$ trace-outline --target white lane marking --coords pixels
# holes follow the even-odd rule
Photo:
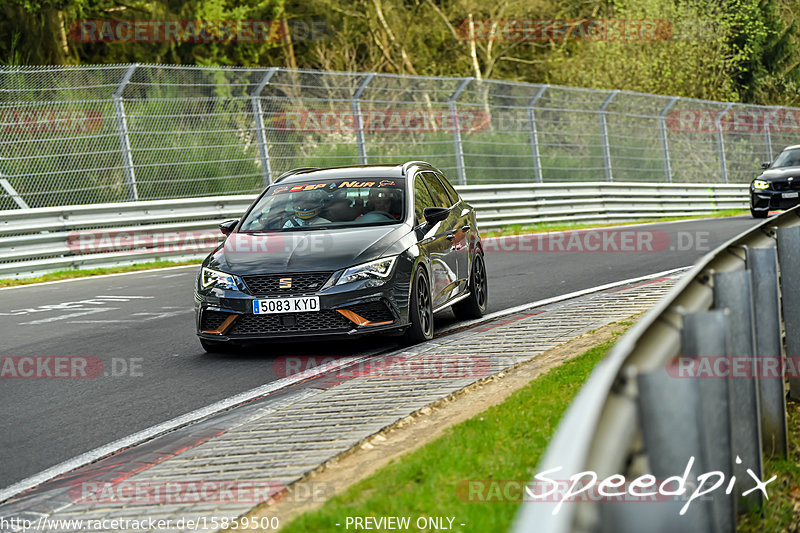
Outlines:
[[[18,325],[35,325],[53,322],[67,319],[69,318],[104,312],[112,310],[117,310],[117,308],[97,308],[85,311],[76,313],[72,313],[65,315],[61,315],[53,317],[26,322],[21,323]]]
[[[93,280],[100,278],[114,277],[136,275],[157,273],[172,270],[194,268],[199,269],[200,265],[199,261],[197,264],[158,268],[129,272],[107,274],[68,279],[43,282],[0,288],[0,291],[40,287],[40,286]]]
[[[283,378],[257,388],[244,392],[146,429],[89,451],[18,482],[0,491],[0,504],[20,493],[63,474],[132,446],[136,445],[165,433],[251,400],[313,377],[368,359],[371,355],[343,357],[335,361],[290,377]]]
[[[194,309],[190,308],[175,311],[155,312],[144,312],[131,314],[131,316],[140,316],[143,318],[133,319],[118,319],[96,320],[75,320],[69,322],[73,324],[97,324],[120,323],[139,323],[146,321],[175,316],[183,314],[194,313]]]
[[[443,334],[456,329],[461,329],[498,318],[521,312],[533,308],[551,304],[597,292],[625,285],[669,276],[687,271],[693,267],[687,266],[629,279],[610,283],[541,300],[490,313],[479,319],[459,323],[443,329],[436,333]]]
[[[187,274],[185,273],[177,273],[179,274],[174,274],[163,276],[161,276],[161,279],[167,279],[177,277],[185,276]]]

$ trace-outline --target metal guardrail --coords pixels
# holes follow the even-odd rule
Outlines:
[[[758,172],[760,161],[771,160],[782,147],[796,142],[800,109],[735,104],[638,93],[474,79],[266,68],[234,68],[134,64],[70,66],[0,66],[0,179],[0,210],[28,206],[37,207],[255,193],[278,174],[295,167],[344,165],[422,159],[449,173],[461,185],[498,183],[616,181],[680,183],[748,183]]]
[[[59,270],[104,267],[150,262],[159,259],[178,261],[204,257],[222,237],[216,225],[223,220],[239,217],[254,199],[256,195],[246,195],[27,209],[0,211],[0,278],[28,277]],[[743,185],[696,184],[692,185],[624,183],[528,184],[458,187],[463,198],[477,208],[481,229],[491,229],[509,225],[557,222],[606,222],[710,213],[722,209],[742,209],[747,207],[747,187]]]
[[[629,502],[600,497],[568,502],[558,508],[558,497],[545,502],[528,494],[514,525],[513,532],[545,531],[552,533],[576,531],[721,532],[736,531],[736,515],[764,502],[759,489],[740,499],[741,494],[756,485],[747,468],[763,481],[762,455],[787,456],[786,380],[792,397],[800,399],[800,380],[788,373],[800,360],[800,271],[800,211],[796,207],[755,227],[702,258],[652,310],[630,328],[592,373],[568,409],[535,472],[563,481],[581,472],[595,472],[600,480],[619,473],[629,480],[648,474],[659,482],[673,476],[687,476],[690,489],[680,498]],[[706,498],[694,500],[684,516],[678,513],[698,486],[709,488],[698,475],[713,471],[724,473],[724,483]],[[531,482],[534,494],[543,486]],[[726,494],[732,475],[737,479]],[[654,490],[652,484],[638,492]]]

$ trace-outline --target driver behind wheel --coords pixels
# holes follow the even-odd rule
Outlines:
[[[293,216],[284,223],[283,228],[304,227],[304,226],[325,224],[331,221],[318,215],[323,207],[325,193],[319,190],[295,192],[292,199],[292,205],[294,212]]]

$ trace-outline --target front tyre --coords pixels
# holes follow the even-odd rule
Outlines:
[[[410,344],[414,344],[427,341],[433,339],[433,315],[432,300],[430,286],[423,268],[419,267],[416,272],[414,278],[409,305],[409,313],[410,327],[406,332],[404,338]]]
[[[488,281],[486,273],[485,265],[482,254],[477,253],[472,262],[472,266],[468,289],[471,293],[467,298],[453,305],[452,309],[456,317],[460,320],[481,318],[485,314],[488,304]]]

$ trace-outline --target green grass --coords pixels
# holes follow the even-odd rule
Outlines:
[[[542,223],[530,225],[510,225],[499,230],[493,230],[482,232],[482,237],[491,237],[520,234],[525,233],[536,233],[586,229],[621,226],[625,226],[635,224],[643,224],[687,220],[733,216],[748,214],[748,211],[742,210],[719,210],[711,214],[681,217],[669,217],[613,223],[581,224],[579,223],[572,224],[564,223]]]
[[[787,415],[789,442],[789,453],[787,459],[767,458],[764,465],[765,480],[776,474],[776,480],[767,485],[766,489],[769,496],[763,507],[763,518],[760,510],[754,510],[749,514],[741,519],[738,525],[738,531],[746,533],[777,533],[800,530],[800,442],[798,438],[800,434],[800,402],[790,400],[787,405]]]
[[[186,265],[201,264],[200,260],[182,262],[158,261],[115,267],[74,270],[62,270],[36,277],[19,279],[0,279],[0,288],[5,287],[25,285],[50,281],[96,276],[105,274],[129,272]]]
[[[442,437],[393,462],[324,504],[321,509],[299,516],[282,530],[288,532],[307,532],[342,531],[346,516],[412,516],[411,530],[418,516],[455,516],[454,531],[484,532],[506,532],[518,510],[519,502],[466,502],[465,482],[469,480],[510,480],[529,481],[563,413],[596,364],[605,356],[614,341],[607,341],[537,378],[498,405],[490,408],[471,419],[447,429]]]

